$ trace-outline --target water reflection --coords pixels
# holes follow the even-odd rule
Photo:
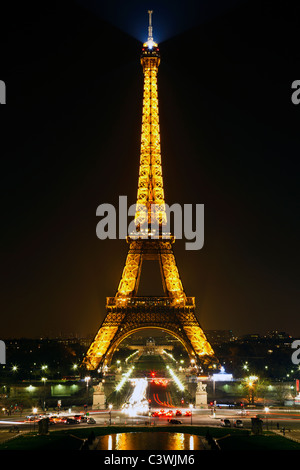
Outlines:
[[[203,450],[204,448],[200,436],[182,433],[156,432],[135,432],[131,433],[120,433],[97,437],[99,441],[97,448],[99,450],[146,450],[144,449],[153,450]]]

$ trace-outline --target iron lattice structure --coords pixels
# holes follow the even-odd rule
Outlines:
[[[195,297],[186,297],[177,267],[173,249],[174,239],[171,234],[162,236],[162,232],[167,222],[162,174],[157,77],[160,60],[159,47],[152,39],[151,12],[150,17],[149,36],[147,42],[143,44],[141,59],[144,76],[143,106],[141,140],[140,162],[135,220],[137,231],[134,236],[128,237],[129,249],[121,280],[115,296],[106,298],[106,316],[86,355],[83,364],[87,369],[93,370],[110,363],[113,353],[124,339],[135,331],[146,328],[159,328],[172,334],[183,344],[191,359],[205,366],[216,362],[214,352],[205,335],[195,315]],[[137,295],[143,260],[158,260],[165,295],[161,297],[141,297]],[[161,229],[158,233],[152,233],[153,221]]]

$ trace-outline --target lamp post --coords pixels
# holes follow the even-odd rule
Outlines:
[[[254,404],[255,386],[257,385],[258,377],[256,376],[250,376],[246,379],[249,393],[249,401],[252,405]]]
[[[110,423],[109,423],[111,426],[111,412],[113,405],[111,404],[109,404],[109,408],[110,412],[109,410],[110,416]]]
[[[87,401],[86,412],[88,408],[89,392],[88,388],[89,384],[90,378],[89,376],[86,376],[85,379],[87,390]]]
[[[191,426],[192,424],[192,415],[193,405],[191,404],[189,405],[191,412]]]
[[[43,376],[41,380],[43,381],[44,385],[44,391],[43,396],[44,394],[43,405],[43,410],[45,413],[45,399],[46,395],[45,388],[45,384],[47,380],[48,379],[44,377]]]
[[[34,418],[32,419],[34,420],[33,423],[34,421],[33,429],[35,432],[35,424],[37,411],[38,411],[36,407],[34,407],[32,411],[33,411]]]
[[[268,417],[269,407],[265,407],[264,409],[266,414],[266,419],[267,429],[268,431]]]
[[[148,399],[148,409],[149,421],[150,426],[151,424],[151,399]]]

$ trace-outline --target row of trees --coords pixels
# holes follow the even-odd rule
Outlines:
[[[235,382],[233,382],[224,384],[220,382],[213,393],[210,385],[208,388],[209,395],[212,400],[216,399],[217,402],[227,402],[243,403],[244,405],[273,404],[283,406],[287,400],[292,400],[295,396],[297,394],[295,384],[292,382],[274,382],[264,378],[260,378],[256,376],[250,376]]]

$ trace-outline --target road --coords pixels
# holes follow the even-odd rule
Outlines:
[[[300,412],[291,411],[273,410],[266,415],[264,411],[260,409],[253,409],[243,416],[237,409],[216,409],[214,416],[211,410],[198,410],[193,409],[192,416],[184,416],[184,414],[190,408],[178,408],[182,411],[183,415],[173,418],[180,420],[182,424],[200,426],[221,426],[221,419],[229,419],[233,428],[235,420],[241,420],[245,429],[251,429],[251,418],[258,416],[263,420],[264,429],[277,429],[277,422],[279,429],[284,428],[289,429],[300,430]],[[163,416],[161,417],[148,417],[142,416],[128,417],[124,416],[121,412],[113,411],[111,417],[112,424],[144,424],[145,421],[151,422],[152,425],[169,425],[168,418]],[[98,424],[104,424],[109,422],[109,418],[108,413],[96,416],[93,415]],[[151,408],[152,412],[160,408]],[[164,406],[166,412],[169,409]]]
[[[262,418],[264,425],[264,429],[277,430],[277,424],[279,429],[283,428],[300,431],[300,411],[290,410],[281,410],[271,409],[267,415],[262,409],[251,409],[246,415],[242,415],[237,409],[216,409],[215,414],[212,414],[212,410],[204,409],[193,409],[192,416],[184,416],[184,413],[190,408],[178,408],[182,411],[183,416],[174,417],[182,422],[182,424],[200,426],[220,426],[221,419],[229,419],[232,427],[236,419],[241,419],[245,429],[251,429],[251,417],[258,416]],[[89,410],[89,416],[93,417],[96,423],[92,424],[80,423],[74,427],[90,426],[91,428],[96,425],[100,426],[119,425],[144,425],[145,423],[153,425],[169,425],[168,418],[164,416],[158,417],[151,417],[143,415],[131,416],[126,416],[121,410],[103,411],[95,411]],[[6,429],[16,426],[21,430],[32,431],[37,430],[38,426],[37,422],[29,422],[25,416],[2,416],[0,422],[0,429]],[[73,426],[60,423],[56,423],[49,428],[52,429],[58,429],[69,428]],[[150,407],[151,413],[159,408]],[[66,413],[69,417],[73,414]],[[163,407],[167,411],[167,407]],[[173,411],[177,410],[172,408]]]

